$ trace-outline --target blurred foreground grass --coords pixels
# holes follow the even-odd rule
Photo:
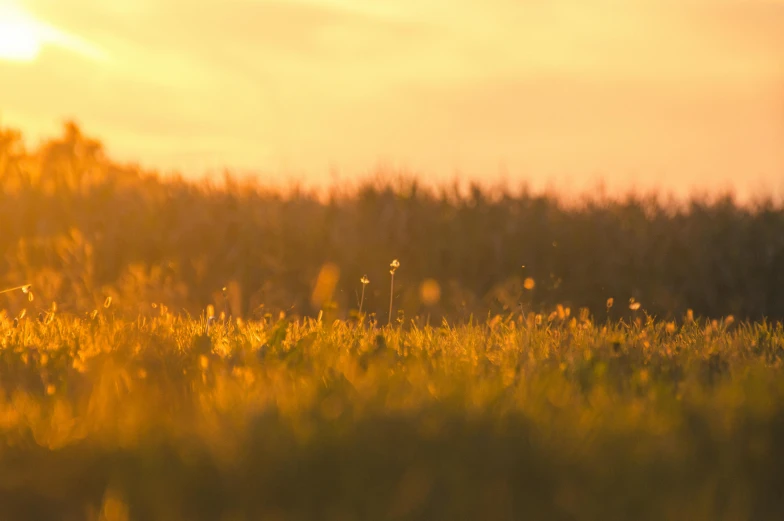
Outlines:
[[[100,313],[84,317],[44,315],[39,320],[0,318],[0,520],[309,520],[456,519],[615,520],[784,520],[784,420],[784,331],[781,325],[686,321],[682,324],[648,321],[602,325],[566,317],[540,321],[497,317],[485,323],[455,326],[379,328],[371,324],[273,321],[213,323],[166,314],[127,322]]]

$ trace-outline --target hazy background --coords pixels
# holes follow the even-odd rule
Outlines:
[[[112,157],[197,175],[226,166],[238,172],[254,170],[266,182],[296,179],[319,184],[362,176],[381,164],[420,172],[435,180],[453,177],[528,179],[535,188],[551,182],[560,188],[583,189],[603,179],[611,189],[660,186],[673,191],[735,187],[742,193],[784,190],[784,3],[780,0],[395,0],[243,0],[0,0],[0,57],[0,123],[21,128],[32,141],[57,134],[63,119],[74,118],[90,133],[105,140]]]

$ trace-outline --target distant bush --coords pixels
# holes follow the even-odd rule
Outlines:
[[[453,186],[425,190],[417,180],[401,178],[365,183],[353,190],[334,189],[325,198],[307,190],[274,191],[253,182],[227,178],[225,183],[189,182],[177,177],[169,178],[109,160],[99,142],[84,136],[75,124],[67,124],[62,136],[28,152],[18,132],[0,128],[0,289],[32,282],[40,307],[56,300],[61,310],[82,311],[100,307],[108,296],[113,297],[113,309],[137,314],[157,303],[196,314],[208,304],[233,315],[256,316],[267,314],[315,315],[322,307],[330,316],[345,317],[359,307],[362,275],[369,276],[363,308],[385,322],[389,300],[389,262],[396,257],[402,263],[395,276],[395,309],[406,319],[461,319],[489,313],[551,312],[557,304],[586,309],[599,319],[633,313],[626,303],[633,297],[643,312],[677,318],[691,308],[698,315],[784,319],[784,207],[770,198],[744,207],[729,195],[713,200],[695,198],[683,205],[656,196],[588,197],[582,203],[567,206],[555,196],[474,187],[465,194]],[[340,276],[327,299],[311,299],[317,278],[325,262],[338,267]],[[22,293],[0,294],[0,307],[15,309],[28,305]],[[429,297],[421,299],[421,286],[426,279]],[[608,311],[607,298],[617,303]]]

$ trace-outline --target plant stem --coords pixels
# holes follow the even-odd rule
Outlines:
[[[391,282],[390,299],[389,314],[388,321],[388,325],[391,325],[391,320],[393,308],[394,285],[394,271],[392,271],[391,274]]]
[[[362,290],[360,303],[359,308],[358,315],[361,321],[361,319],[362,309],[364,300],[365,288],[365,284],[362,285]]]
[[[18,287],[9,288],[4,290],[0,290],[0,294],[7,293],[14,291],[21,290],[30,285],[28,284],[24,284],[26,285],[16,286]]]

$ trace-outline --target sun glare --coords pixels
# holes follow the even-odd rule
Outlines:
[[[0,60],[23,62],[31,62],[37,59],[44,46],[52,46],[64,49],[90,59],[101,61],[106,60],[107,56],[105,52],[91,43],[77,36],[61,30],[35,18],[13,2],[0,0]]]
[[[34,20],[27,16],[20,10],[10,5],[0,5],[0,60],[27,62],[35,60],[41,49],[40,31]]]

